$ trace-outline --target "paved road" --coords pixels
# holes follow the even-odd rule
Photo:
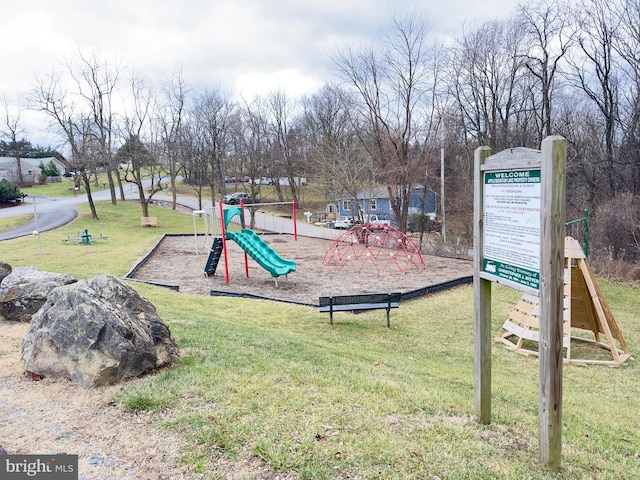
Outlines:
[[[55,197],[27,196],[23,205],[15,207],[0,209],[0,218],[37,213],[37,219],[10,231],[0,233],[0,241],[30,235],[37,230],[41,232],[55,229],[72,221],[77,215],[76,206],[81,203],[88,202],[85,194],[72,197]],[[255,224],[256,228],[267,231],[272,231],[277,222],[277,230],[286,233],[293,233],[293,220],[273,216],[260,212],[256,212]],[[297,222],[296,226],[298,235],[320,238],[335,239],[343,232],[302,222]],[[180,197],[177,202],[193,210],[198,210],[199,206],[196,199],[184,197]],[[108,190],[93,193],[94,201],[110,200],[110,194]],[[138,198],[136,186],[132,186],[132,188],[128,187],[125,193],[125,198]],[[162,201],[171,202],[173,197],[160,195],[156,195],[152,199]],[[209,211],[212,202],[207,201],[202,206],[202,210]]]
[[[64,225],[76,218],[77,214],[75,207],[81,203],[87,202],[87,195],[80,195],[73,197],[57,197],[27,196],[23,204],[15,207],[0,209],[0,218],[4,218],[21,215],[34,215],[34,220],[13,230],[0,233],[0,240],[5,240],[30,235],[37,230],[42,232],[54,229]],[[95,201],[105,200],[110,198],[109,190],[94,193],[93,197]]]

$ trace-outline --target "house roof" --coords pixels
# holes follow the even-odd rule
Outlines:
[[[376,186],[371,188],[359,189],[356,193],[356,199],[361,200],[373,198],[380,199],[388,199],[389,195],[388,190],[386,186]],[[342,200],[354,198],[347,194],[342,194],[339,199]],[[415,185],[413,190],[418,190],[425,188],[421,185]]]
[[[26,168],[39,169],[40,163],[47,164],[52,160],[58,167],[62,167],[63,171],[66,166],[55,157],[35,158],[27,158],[21,157],[21,164],[24,171],[25,166]],[[15,157],[0,157],[0,166],[7,168],[8,167],[15,167],[16,163]]]
[[[23,175],[30,171],[32,171],[34,175],[40,175],[40,164],[43,163],[45,165],[52,161],[58,168],[61,174],[65,172],[67,168],[64,163],[63,163],[54,157],[46,157],[44,158],[21,158],[21,168]],[[0,179],[5,178],[11,179],[16,174],[16,161],[14,157],[0,157]]]

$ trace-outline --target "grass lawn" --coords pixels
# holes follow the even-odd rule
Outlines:
[[[233,472],[257,460],[268,466],[273,476],[289,474],[302,479],[640,479],[640,371],[635,360],[619,368],[564,366],[563,437],[563,470],[549,473],[538,461],[538,359],[518,355],[497,344],[493,345],[492,425],[478,425],[473,415],[473,291],[470,285],[404,304],[393,312],[393,329],[381,327],[380,312],[359,315],[343,314],[332,328],[326,315],[313,308],[274,302],[188,295],[134,282],[133,287],[152,302],[169,326],[182,352],[182,362],[175,367],[125,384],[116,401],[127,411],[147,410],[163,428],[181,433],[189,442],[181,457],[208,478],[233,478]],[[2,242],[2,260],[14,266],[35,265],[43,270],[70,273],[82,278],[101,273],[123,276],[164,232],[192,232],[192,216],[159,208],[151,210],[159,218],[160,229],[144,229],[139,226],[140,206],[129,202],[114,207],[106,203],[98,203],[99,222],[90,221],[87,206],[80,206],[80,217],[67,227],[42,234],[43,254],[38,253],[37,239],[30,237]],[[638,289],[603,281],[599,282],[632,353],[639,352]],[[493,332],[497,331],[520,295],[505,287],[493,286]],[[109,241],[90,246],[64,245],[59,239],[84,228],[109,235]]]
[[[34,218],[33,215],[26,214],[24,215],[20,215],[12,217],[0,218],[0,232],[11,230],[29,222]]]
[[[27,195],[37,195],[63,197],[68,196],[74,196],[74,193],[75,179],[70,177],[62,177],[60,182],[41,185],[37,184],[29,187],[21,187],[20,190]],[[97,186],[92,181],[91,186],[92,193],[105,189],[106,175],[102,178],[99,178],[99,182]],[[86,192],[83,184],[81,184],[80,190],[75,193],[77,195],[85,195]]]

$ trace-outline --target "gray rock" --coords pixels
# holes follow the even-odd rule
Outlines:
[[[0,261],[0,283],[1,283],[3,279],[11,273],[12,269],[12,268],[9,264]]]
[[[28,322],[46,301],[49,294],[52,290],[60,286],[69,284],[78,281],[74,276],[41,271],[32,266],[14,268],[9,275],[4,278],[0,284],[0,320]]]
[[[91,279],[56,288],[50,293],[47,301],[33,317],[22,346],[22,358],[27,372],[50,377],[67,378],[80,386],[91,387],[114,384],[126,379],[138,376],[158,368],[170,365],[179,359],[179,350],[171,335],[168,327],[158,316],[155,307],[132,288],[115,277],[100,275]]]

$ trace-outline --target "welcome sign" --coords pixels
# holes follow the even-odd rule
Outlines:
[[[539,291],[540,281],[540,214],[541,184],[540,169],[528,169],[526,170],[492,171],[484,172],[483,189],[484,195],[483,202],[484,210],[483,251],[482,270],[485,274],[509,281]]]

